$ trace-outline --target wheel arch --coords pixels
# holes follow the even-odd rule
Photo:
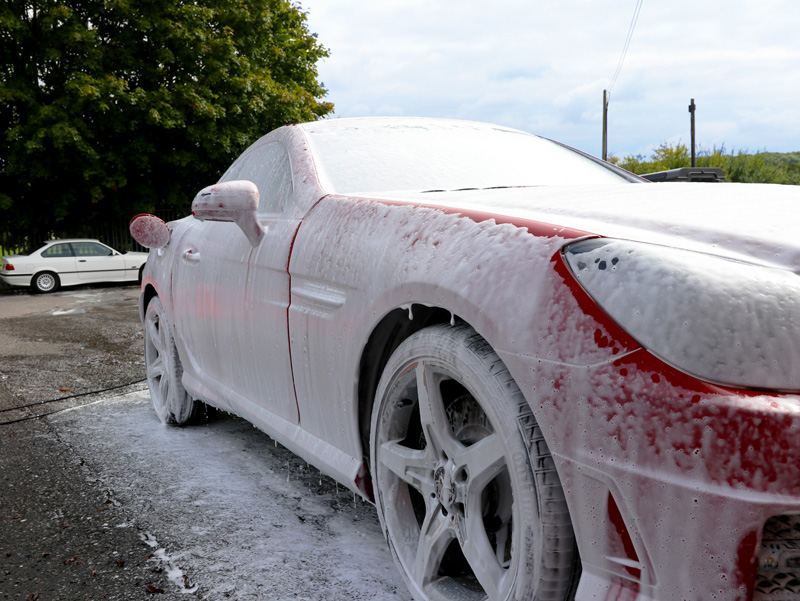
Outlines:
[[[410,303],[402,307],[391,310],[378,322],[371,332],[360,356],[357,390],[358,396],[358,416],[360,441],[364,452],[364,462],[369,466],[369,443],[372,413],[375,395],[382,373],[392,354],[402,342],[420,330],[433,325],[452,322],[457,319],[463,323],[452,311],[441,307],[414,303]],[[366,485],[365,492],[371,494],[371,485]]]
[[[31,279],[30,285],[34,288],[35,291],[40,293],[53,292],[57,291],[63,284],[61,278],[56,270],[47,266],[36,270]],[[38,286],[37,281],[39,277],[46,274],[53,276],[54,282],[53,288],[46,290],[41,290]]]
[[[140,321],[144,322],[145,312],[150,301],[154,297],[158,296],[158,293],[155,288],[152,284],[147,284],[144,288],[140,296],[139,303],[139,307]]]

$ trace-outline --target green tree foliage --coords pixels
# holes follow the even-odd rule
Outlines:
[[[701,151],[696,158],[697,167],[718,167],[723,169],[729,182],[755,183],[771,183],[800,185],[800,153],[764,153],[748,154],[740,151],[734,154],[726,154],[724,147],[710,151]],[[688,149],[683,143],[672,146],[662,144],[653,154],[649,160],[642,156],[629,156],[622,159],[613,158],[614,163],[636,174],[643,174],[672,169],[691,166],[691,157]]]
[[[5,0],[0,8],[0,122],[5,126],[0,146],[0,212],[5,226],[17,232],[42,236],[45,231],[78,232],[83,224],[126,217],[158,207],[173,207],[185,212],[196,190],[217,180],[233,158],[258,137],[280,125],[317,119],[332,111],[332,104],[322,101],[326,91],[317,80],[316,63],[328,53],[308,31],[304,12],[288,0]]]

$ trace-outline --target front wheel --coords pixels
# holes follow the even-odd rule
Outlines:
[[[573,595],[580,569],[574,536],[564,496],[550,453],[527,403],[499,357],[483,339],[467,326],[436,326],[419,331],[401,344],[390,359],[378,387],[373,415],[370,444],[372,477],[377,508],[388,543],[413,596],[419,600],[480,600],[505,601],[513,599],[563,601]]]
[[[154,297],[149,301],[145,316],[144,336],[146,374],[152,402],[157,415],[164,424],[185,425],[195,420],[202,414],[204,403],[193,400],[184,387],[181,381],[183,370],[172,333],[162,303],[158,297]]]

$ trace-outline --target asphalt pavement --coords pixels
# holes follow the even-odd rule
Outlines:
[[[27,290],[0,290],[0,599],[32,601],[100,599],[134,600],[145,599],[360,601],[406,601],[409,596],[390,556],[373,507],[323,475],[241,419],[221,413],[204,425],[184,429],[160,425],[152,409],[144,379],[143,342],[136,301],[140,290],[132,286],[70,288],[50,295],[31,295]]]
[[[142,338],[136,306],[138,286],[70,288],[50,295],[33,295],[27,290],[0,290],[0,599],[31,601],[97,599],[186,598],[172,589],[164,569],[135,528],[117,528],[129,520],[124,507],[114,503],[109,492],[46,419],[34,417],[97,401],[102,395],[87,393],[143,380]],[[140,383],[118,391],[144,386]]]

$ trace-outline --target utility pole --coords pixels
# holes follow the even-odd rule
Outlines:
[[[604,161],[607,160],[607,127],[608,105],[608,97],[607,90],[603,90],[603,111],[602,134],[602,158]]]
[[[693,97],[688,108],[690,113],[691,143],[691,167],[696,167],[696,156],[695,133],[695,116],[696,106]]]

